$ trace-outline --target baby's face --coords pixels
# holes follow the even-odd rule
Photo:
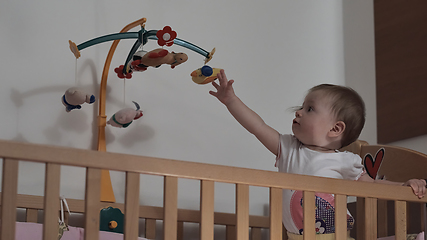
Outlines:
[[[297,139],[305,145],[323,147],[328,144],[327,135],[330,130],[334,127],[336,120],[331,108],[332,103],[331,98],[325,95],[321,89],[308,94],[300,110],[296,111],[292,126],[292,130]]]

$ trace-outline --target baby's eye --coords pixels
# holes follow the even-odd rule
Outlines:
[[[313,108],[312,107],[308,107],[307,111],[309,112],[313,111]]]

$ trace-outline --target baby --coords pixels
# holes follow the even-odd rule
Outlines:
[[[374,180],[364,171],[361,158],[357,155],[349,152],[338,152],[339,149],[357,140],[364,125],[365,119],[365,106],[361,97],[352,88],[328,84],[323,84],[311,88],[305,98],[303,105],[296,111],[292,126],[293,135],[281,134],[264,122],[261,117],[244,104],[235,94],[233,87],[234,80],[228,80],[223,69],[217,76],[220,83],[212,82],[216,90],[209,92],[226,106],[228,110],[239,123],[252,134],[270,151],[276,155],[276,166],[280,172],[324,177],[409,186],[413,189],[414,194],[420,198],[424,197],[426,190],[426,181],[422,179],[412,179],[404,183],[399,183],[382,180]],[[289,239],[302,239],[303,229],[302,191],[283,190],[283,223],[288,232]],[[316,193],[316,229],[318,234],[331,234],[335,233],[334,220],[334,195],[328,194]],[[354,220],[348,211],[347,223],[349,229],[353,228]]]

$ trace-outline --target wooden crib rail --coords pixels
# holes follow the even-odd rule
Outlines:
[[[35,210],[33,211],[27,211],[31,214],[27,214],[27,222],[37,222],[37,215],[34,211],[43,210],[44,202],[44,196],[29,195],[23,194],[17,194],[16,201],[16,207],[29,210]],[[140,205],[136,208],[139,218],[147,219],[162,220],[164,212],[162,207]],[[193,223],[199,223],[201,220],[198,210],[178,209],[178,221]],[[235,225],[235,219],[233,219],[234,214],[230,213],[216,212],[214,214],[215,224],[222,225]],[[85,211],[85,201],[78,199],[66,199],[71,213],[79,213],[83,214]],[[264,216],[259,216],[251,215],[249,218],[249,223],[250,227],[267,228],[270,226],[266,221],[268,218]],[[118,203],[100,202],[98,209],[109,207],[117,208],[124,212],[124,204]],[[0,191],[0,199],[2,195]],[[0,206],[2,202],[0,201]]]
[[[143,174],[147,174],[185,178],[237,184],[238,183],[254,186],[268,187],[339,194],[352,196],[367,197],[418,202],[424,202],[427,200],[419,199],[412,194],[410,188],[350,181],[292,174],[287,174],[275,172],[218,165],[140,156],[78,149],[59,147],[25,143],[17,143],[0,140],[0,157],[19,160],[23,160],[46,163],[54,163],[62,165],[75,166],[99,169],[106,169],[125,172],[133,172]]]
[[[87,168],[85,206],[85,239],[99,239],[99,195],[100,173],[101,169],[106,169],[126,172],[126,180],[125,223],[130,223],[125,229],[125,240],[137,238],[137,228],[134,222],[137,217],[131,211],[139,201],[139,193],[134,189],[138,186],[139,174],[150,174],[164,176],[164,239],[177,239],[177,222],[178,218],[177,199],[177,178],[183,178],[196,179],[201,181],[201,240],[213,239],[212,231],[213,227],[213,182],[222,182],[236,184],[236,233],[237,239],[248,239],[249,215],[249,186],[258,186],[270,188],[270,239],[281,239],[281,206],[281,189],[292,189],[304,191],[304,229],[304,239],[314,239],[314,192],[334,193],[337,199],[336,212],[336,239],[346,239],[346,213],[345,203],[346,196],[365,197],[366,213],[365,240],[376,239],[376,199],[385,199],[394,200],[399,208],[396,223],[400,223],[406,215],[405,201],[420,202],[427,202],[427,199],[419,199],[413,195],[409,187],[385,185],[315,177],[215,165],[139,156],[31,144],[0,141],[0,155],[3,159],[2,218],[1,239],[13,239],[14,233],[15,212],[7,209],[16,209],[17,167],[17,160],[33,161],[46,163],[46,189],[44,201],[44,210],[50,209],[49,217],[45,217],[44,224],[45,239],[54,239],[53,235],[48,237],[50,230],[57,226],[57,222],[49,219],[56,219],[59,208],[56,204],[47,205],[59,200],[59,183],[53,184],[48,182],[53,180],[59,182],[59,165],[66,165],[83,167]],[[395,233],[399,240],[406,233],[406,229]]]

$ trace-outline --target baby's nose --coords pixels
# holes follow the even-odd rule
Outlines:
[[[295,112],[295,117],[300,117],[301,116],[300,111],[301,110],[299,110]]]

